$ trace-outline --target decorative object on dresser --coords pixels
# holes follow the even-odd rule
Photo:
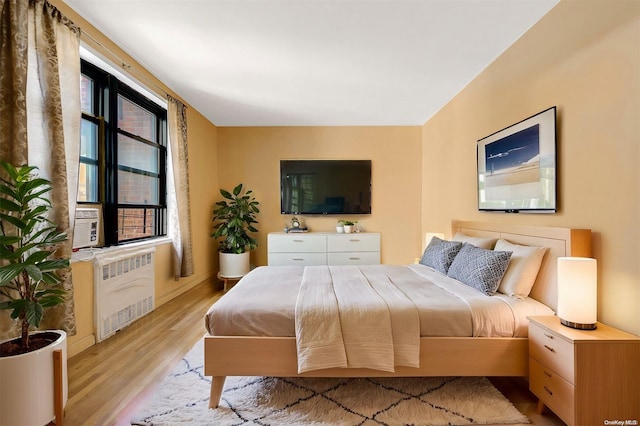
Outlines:
[[[291,218],[291,227],[287,229],[286,233],[287,232],[295,233],[304,232],[308,232],[308,227],[304,226],[302,220],[295,216]]]
[[[557,314],[562,324],[569,327],[586,330],[592,330],[596,328],[597,316],[597,259],[578,257],[559,257],[558,262],[558,310]]]
[[[347,265],[380,264],[380,233],[374,233],[344,234],[315,232],[295,235],[277,232],[268,234],[268,265],[272,266],[295,265],[303,265],[307,266],[318,265]]]
[[[216,202],[213,212],[214,232],[210,235],[214,238],[222,238],[219,242],[219,260],[220,270],[219,275],[223,277],[234,278],[243,276],[250,271],[250,250],[257,248],[257,240],[248,233],[259,232],[253,225],[257,223],[256,216],[259,212],[258,204],[251,190],[243,191],[243,184],[239,184],[230,192],[220,188],[220,192],[224,200]]]
[[[339,222],[337,222],[343,226],[344,233],[350,233],[354,232],[354,227],[358,222],[357,220],[353,221],[349,220],[339,220]]]
[[[569,425],[637,424],[623,422],[628,421],[637,422],[640,418],[640,338],[609,326],[599,323],[596,330],[590,331],[573,329],[561,325],[560,319],[555,316],[532,316],[529,321],[530,389],[539,398],[538,409],[540,414],[546,405]],[[612,423],[617,420],[623,423]]]

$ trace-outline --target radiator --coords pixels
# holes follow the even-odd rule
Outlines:
[[[155,309],[155,293],[154,246],[135,249],[122,249],[96,254],[94,265],[95,303],[95,317],[96,341],[102,341]]]

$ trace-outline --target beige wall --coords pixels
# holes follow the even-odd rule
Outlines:
[[[282,231],[292,216],[280,214],[280,202],[279,159],[372,159],[372,215],[354,216],[366,231],[381,232],[381,258],[384,263],[409,263],[420,254],[420,210],[421,184],[420,143],[421,127],[411,127],[292,127],[218,128],[218,178],[221,187],[229,190],[239,183],[244,183],[246,187],[253,190],[260,204],[259,226],[259,247],[252,255],[252,262],[257,265],[267,265],[266,237],[269,232]],[[334,231],[338,217],[302,216],[307,226],[314,231]]]
[[[563,1],[423,126],[423,153],[422,232],[447,231],[451,218],[524,224],[589,228],[593,230],[593,254],[599,262],[599,320],[635,334],[640,335],[640,131],[640,2],[589,2]],[[476,140],[553,105],[558,106],[558,131],[559,212],[552,215],[481,213],[476,208]],[[438,200],[440,209],[429,208],[433,200]]]
[[[156,287],[155,291],[156,305],[162,304],[214,275],[217,269],[216,250],[210,237],[211,215],[210,207],[217,193],[217,131],[215,126],[194,109],[187,105],[189,173],[191,219],[193,230],[193,248],[195,272],[192,276],[175,281],[173,277],[172,262],[172,246],[168,244],[157,246],[156,259]],[[69,338],[68,356],[72,356],[94,344],[95,340],[93,332],[93,262],[74,262],[72,266],[74,285],[74,300],[76,307],[77,334]],[[95,29],[60,0],[51,0],[53,4],[82,28],[83,34],[82,41],[100,53],[106,59],[117,65],[124,62],[132,66],[126,71],[154,92],[164,91],[175,97],[179,97]],[[92,38],[98,40],[97,44]]]

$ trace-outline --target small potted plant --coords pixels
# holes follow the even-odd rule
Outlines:
[[[15,167],[5,162],[0,162],[3,176],[0,181],[0,309],[10,311],[10,316],[20,324],[21,336],[0,343],[0,374],[3,386],[11,389],[0,402],[0,424],[45,424],[51,422],[55,416],[54,401],[54,351],[62,351],[62,404],[67,400],[66,349],[66,333],[61,330],[50,330],[34,333],[32,329],[39,327],[46,308],[63,303],[67,292],[63,289],[64,274],[69,268],[69,259],[58,256],[58,249],[67,239],[67,234],[59,230],[48,218],[51,205],[47,195],[52,189],[49,181],[36,175],[32,166]],[[29,397],[38,394],[37,398]]]
[[[340,219],[339,224],[343,225],[344,233],[352,233],[354,229],[355,224],[359,221],[341,220]]]
[[[258,204],[251,190],[243,191],[243,184],[239,184],[230,192],[220,188],[220,193],[225,199],[216,203],[213,212],[214,231],[212,237],[221,238],[219,245],[220,277],[235,278],[244,276],[250,269],[250,250],[257,248],[257,240],[248,234],[258,232],[253,225],[257,223],[256,216],[259,212]]]
[[[336,232],[339,233],[344,233],[344,228],[343,221],[341,220],[339,220],[336,225]]]

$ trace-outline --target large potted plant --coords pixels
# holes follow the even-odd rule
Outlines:
[[[52,189],[49,181],[36,175],[32,166],[15,167],[8,163],[0,162],[1,171],[0,186],[0,309],[9,311],[12,319],[18,321],[21,331],[20,336],[0,343],[0,375],[2,382],[0,389],[0,424],[25,424],[42,425],[51,422],[55,417],[54,392],[54,352],[61,351],[62,398],[63,406],[67,399],[66,360],[66,332],[59,330],[32,332],[40,325],[45,309],[63,303],[66,293],[62,286],[63,278],[60,273],[69,268],[69,259],[56,257],[60,244],[67,240],[66,233],[58,231],[56,227],[47,217],[51,204],[47,196]]]
[[[259,212],[259,203],[255,198],[251,190],[244,191],[243,184],[239,184],[230,192],[220,188],[220,192],[224,199],[216,203],[213,212],[214,231],[211,236],[219,239],[219,254],[220,276],[226,278],[235,278],[244,276],[250,269],[250,250],[257,248],[257,240],[248,233],[259,232],[253,225],[258,223],[256,216]]]

